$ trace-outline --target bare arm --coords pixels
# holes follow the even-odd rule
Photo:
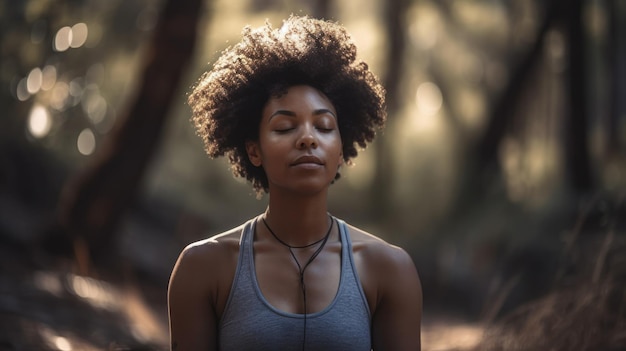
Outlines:
[[[379,278],[379,290],[378,299],[372,321],[373,329],[372,333],[373,343],[373,349],[377,351],[383,350],[412,351],[421,350],[421,339],[420,335],[422,310],[422,292],[421,285],[416,268],[410,256],[402,249],[395,247],[391,247],[389,252],[384,255],[376,269],[376,274]]]
[[[187,247],[180,255],[171,275],[168,290],[168,301],[171,351],[201,350],[217,350],[216,337],[216,327],[217,323],[214,304],[212,302],[210,279],[206,279],[209,274],[206,270],[206,257],[199,247]]]

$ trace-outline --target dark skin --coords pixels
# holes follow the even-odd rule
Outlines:
[[[309,86],[293,86],[282,96],[269,99],[263,111],[258,141],[251,141],[246,144],[249,158],[254,165],[263,167],[269,179],[269,203],[264,216],[271,229],[284,241],[296,247],[318,241],[327,231],[330,225],[327,206],[327,197],[330,184],[343,160],[341,138],[337,125],[337,115],[332,103],[320,92]],[[190,245],[183,250],[173,270],[169,285],[168,296],[172,350],[217,350],[217,328],[227,301],[237,264],[242,226]],[[372,346],[374,350],[419,350],[422,307],[422,293],[418,274],[411,258],[405,251],[353,226],[349,226],[355,264],[370,308],[372,320]],[[274,307],[287,312],[300,313],[304,311],[297,267],[287,248],[278,242],[259,219],[256,226],[254,245],[256,274],[262,294]],[[307,314],[321,311],[332,302],[339,286],[341,247],[337,225],[333,225],[328,242],[314,262],[306,270]],[[293,250],[297,258],[302,264],[315,252],[315,247]]]

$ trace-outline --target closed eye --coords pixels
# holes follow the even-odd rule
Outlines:
[[[295,129],[296,128],[282,128],[280,129],[276,129],[273,131],[279,134],[284,134],[289,132]]]

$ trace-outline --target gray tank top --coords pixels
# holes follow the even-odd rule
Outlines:
[[[258,285],[253,257],[253,239],[255,231],[256,219],[252,219],[245,224],[241,238],[238,263],[230,293],[219,326],[218,342],[220,351],[228,351],[235,350],[239,351],[252,350],[258,351],[271,350],[302,350],[304,315],[285,312],[273,307],[264,297]],[[367,351],[371,350],[370,323],[371,319],[368,304],[355,268],[352,253],[351,243],[346,224],[337,218],[342,246],[341,257],[341,272],[338,290],[334,299],[324,310],[306,315],[306,350],[311,351],[319,350],[332,351]]]

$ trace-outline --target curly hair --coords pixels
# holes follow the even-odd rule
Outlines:
[[[248,158],[245,145],[247,141],[257,141],[263,108],[269,98],[280,95],[293,85],[309,85],[324,93],[335,107],[338,117],[338,125],[343,145],[343,161],[349,165],[358,152],[356,147],[365,148],[367,143],[372,141],[377,130],[384,125],[386,117],[384,89],[366,63],[356,59],[356,47],[345,28],[334,22],[293,15],[284,21],[281,28],[275,29],[268,23],[254,30],[247,26],[243,29],[241,42],[223,51],[211,70],[202,75],[187,98],[192,111],[192,121],[199,136],[203,139],[206,152],[212,158],[227,155],[234,175],[242,177],[250,181],[258,195],[268,191],[268,180],[263,168],[254,166]],[[335,180],[341,177],[338,170]]]

